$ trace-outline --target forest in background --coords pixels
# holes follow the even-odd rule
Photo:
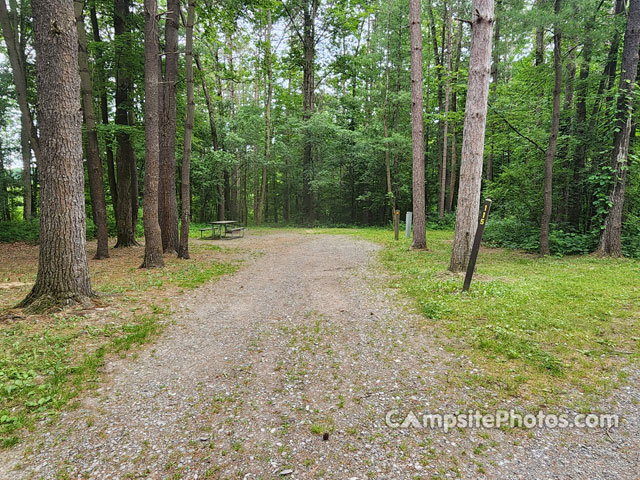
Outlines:
[[[225,1],[195,1],[193,41],[195,110],[190,175],[191,218],[195,222],[234,218],[246,224],[309,225],[382,225],[390,223],[392,210],[412,211],[411,108],[409,0],[321,2],[317,0],[267,1]],[[543,210],[545,163],[553,121],[554,90],[560,93],[557,145],[553,160],[550,242],[551,253],[588,253],[595,250],[611,203],[610,196],[616,174],[610,160],[619,112],[619,80],[627,11],[623,0],[517,1],[496,0],[482,192],[495,203],[485,238],[492,244],[537,251]],[[94,110],[108,230],[121,246],[132,245],[140,234],[145,152],[144,16],[141,2],[126,0],[76,2],[76,13],[85,25],[91,100]],[[471,2],[450,0],[422,4],[425,189],[427,221],[432,227],[452,228],[455,215],[470,48]],[[0,125],[3,129],[0,157],[0,216],[4,240],[12,240],[38,225],[21,223],[39,215],[38,128],[32,22],[29,0],[3,0],[0,4],[4,42],[0,81]],[[164,85],[174,85],[175,94],[164,92],[159,99],[176,102],[174,117],[161,115],[160,182],[160,223],[177,218],[181,202],[183,143],[187,107],[186,6],[172,0],[159,2],[160,49],[164,52]],[[640,175],[637,159],[636,125],[638,114],[633,113],[622,236],[625,255],[640,256]],[[24,91],[16,87],[10,61],[12,48],[24,73]],[[91,179],[87,172],[86,197],[88,220],[96,215],[89,188]],[[89,235],[97,235],[95,222],[89,221]],[[19,169],[16,159],[29,163],[29,169]],[[19,114],[23,101],[30,115]],[[21,117],[21,130],[13,124]]]

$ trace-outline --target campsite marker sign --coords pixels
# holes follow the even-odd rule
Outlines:
[[[474,241],[464,282],[463,291],[468,291],[470,287],[482,238],[491,207],[492,202],[490,199],[486,199],[484,203]]]

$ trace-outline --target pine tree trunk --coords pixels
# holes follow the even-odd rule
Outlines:
[[[38,271],[36,282],[31,292],[21,304],[37,310],[49,307],[53,304],[68,304],[87,301],[92,295],[86,251],[86,221],[84,206],[84,177],[82,161],[82,116],[80,108],[80,79],[78,69],[78,41],[72,0],[32,0],[34,37],[36,56],[38,102],[38,114],[43,154],[39,160],[42,177],[40,226],[40,247]]]
[[[497,0],[496,7],[494,30],[492,67],[491,71],[492,79],[490,90],[490,96],[493,102],[497,97],[497,91],[500,57],[499,53],[500,37],[500,16],[501,0]],[[490,149],[486,163],[486,179],[489,181],[493,181],[494,177],[494,160],[495,156],[494,133],[494,122],[491,122],[490,127]]]
[[[266,79],[265,125],[265,140],[264,163],[262,170],[261,186],[259,199],[255,214],[256,225],[260,225],[262,221],[263,209],[266,217],[268,212],[266,210],[267,205],[266,201],[267,191],[267,167],[270,160],[271,134],[271,110],[273,87],[272,83],[271,36],[271,31],[272,27],[271,20],[271,9],[267,13],[268,20],[266,32],[265,47]]]
[[[540,243],[540,251],[541,255],[550,255],[549,242],[549,234],[552,209],[553,179],[553,164],[555,159],[560,117],[560,101],[562,86],[562,70],[561,37],[557,24],[554,28],[554,69],[555,75],[553,95],[552,117],[552,121],[548,147],[546,152],[544,168],[543,203],[543,211],[541,220]],[[555,0],[555,10],[556,16],[559,14],[561,6],[561,0]]]
[[[303,85],[302,89],[303,97],[303,121],[307,124],[313,114],[315,101],[315,19],[318,8],[318,0],[305,0],[303,7]],[[308,134],[306,134],[304,139],[303,154],[303,183],[302,188],[304,219],[307,224],[313,224],[315,217],[314,210],[313,193],[311,189],[311,183],[313,179],[313,159],[312,154],[313,144]]]
[[[22,179],[23,183],[23,216],[25,220],[30,220],[32,211],[31,174],[30,170],[31,150],[32,148],[38,162],[40,155],[39,142],[28,102],[26,75],[23,59],[25,55],[20,48],[20,43],[18,39],[17,26],[12,24],[5,0],[0,0],[0,24],[12,70],[17,99],[21,114],[21,143],[23,163]]]
[[[410,0],[410,33],[411,55],[411,99],[412,136],[413,196],[413,218],[414,224],[412,248],[417,249],[423,249],[427,247],[426,240],[425,196],[424,134],[423,94],[422,49],[421,12],[421,0]]]
[[[389,137],[388,127],[389,105],[389,69],[390,43],[391,31],[390,27],[391,19],[391,0],[387,0],[387,7],[386,41],[385,64],[385,93],[383,111],[383,122],[385,149],[385,162],[386,184],[386,193],[390,208],[392,219],[396,208],[396,203],[392,187],[391,167]]]
[[[452,52],[453,43],[452,38],[452,10],[450,10],[448,19],[447,36],[446,75],[445,84],[444,113],[443,141],[442,142],[442,156],[440,180],[440,193],[438,205],[438,210],[439,218],[443,218],[445,209],[447,174],[447,159],[448,149],[449,121],[448,117],[449,113],[451,93]]]
[[[583,172],[586,162],[586,155],[588,143],[587,104],[589,74],[593,44],[591,33],[593,26],[593,19],[586,24],[584,36],[584,44],[581,55],[582,59],[579,70],[576,97],[575,123],[577,144],[574,151],[572,168],[573,172],[569,193],[568,218],[569,223],[579,230],[584,198]]]
[[[192,142],[192,134],[194,123],[195,108],[194,91],[193,54],[193,31],[195,20],[195,8],[196,0],[189,0],[186,27],[185,69],[187,96],[187,107],[184,131],[184,142],[183,157],[181,169],[181,225],[180,240],[178,254],[179,258],[190,259],[188,246],[189,232],[189,226],[191,213],[190,170],[190,165]]]
[[[145,239],[145,250],[143,263],[140,268],[155,268],[164,266],[162,239],[158,217],[159,152],[159,99],[161,74],[158,61],[159,49],[157,10],[157,0],[144,0],[145,35],[145,103],[144,107],[145,117],[145,167],[143,201],[143,216]]]
[[[457,141],[456,122],[454,118],[452,126],[451,155],[451,170],[449,190],[447,200],[446,211],[450,213],[453,211],[453,204],[457,179]],[[454,68],[454,77],[453,84],[457,85],[459,73],[459,69],[462,43],[462,22],[459,22],[457,35],[455,63]],[[455,113],[457,110],[457,93],[455,88],[453,89],[451,103],[451,111]]]
[[[116,61],[114,66],[116,79],[115,106],[115,124],[119,127],[116,134],[117,146],[116,156],[117,172],[117,208],[116,212],[117,222],[117,241],[114,248],[127,247],[137,245],[133,223],[134,214],[132,207],[132,185],[133,179],[132,158],[134,154],[130,136],[126,129],[129,125],[128,113],[132,84],[127,66],[123,60],[128,53],[126,36],[129,31],[128,24],[130,17],[130,0],[115,0],[114,13],[115,55]]]
[[[95,258],[100,259],[109,258],[106,204],[103,181],[103,173],[96,127],[95,111],[93,101],[93,89],[89,64],[87,40],[84,19],[84,0],[75,0],[74,3],[78,40],[79,53],[78,54],[82,104],[87,136],[86,152],[87,160],[87,168],[93,217],[97,230],[97,250]]]
[[[492,43],[492,31],[494,19],[494,0],[473,0],[473,7],[471,45],[467,97],[466,101],[457,209],[454,242],[449,270],[456,272],[466,270],[477,226],[481,191],[484,145],[489,91]]]
[[[101,119],[102,125],[107,126],[109,123],[109,118],[108,101],[106,87],[106,78],[101,51],[97,48],[96,57],[96,63],[95,76],[98,80],[99,84],[98,88],[100,99]],[[112,143],[112,134],[108,133],[105,140],[106,148],[106,154],[107,170],[112,207],[115,215],[117,211],[117,191],[114,158]],[[91,5],[90,12],[94,42],[101,43],[97,13],[95,5]]]
[[[621,70],[618,91],[617,118],[612,156],[612,167],[614,171],[614,182],[612,191],[609,198],[611,206],[604,222],[604,228],[597,251],[598,254],[618,257],[623,255],[621,238],[623,211],[628,170],[628,159],[630,136],[632,128],[633,100],[638,67],[640,39],[640,0],[630,0],[621,63]]]
[[[173,253],[177,252],[179,240],[178,235],[178,220],[176,190],[176,163],[175,158],[176,142],[177,92],[178,70],[178,37],[180,6],[179,0],[167,0],[167,7],[165,29],[165,52],[166,56],[164,89],[159,93],[164,96],[160,133],[160,173],[159,196],[159,219],[162,235],[163,250],[168,253]]]

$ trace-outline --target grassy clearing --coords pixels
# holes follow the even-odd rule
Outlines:
[[[598,397],[625,380],[624,366],[638,361],[640,354],[640,262],[628,259],[603,259],[589,256],[541,258],[511,250],[482,248],[476,274],[469,294],[460,293],[464,276],[447,273],[453,232],[428,232],[429,251],[411,251],[409,239],[394,241],[392,231],[382,229],[330,229],[317,232],[353,235],[384,245],[380,255],[383,265],[394,275],[390,286],[407,294],[424,317],[421,327],[448,338],[448,349],[469,355],[481,369],[477,374],[461,373],[460,381],[473,385],[482,385],[501,393],[500,397],[515,396],[542,406],[569,402],[585,408]]]
[[[186,289],[194,288],[238,269],[245,253],[215,242],[194,240],[190,243],[191,260],[185,261],[166,255],[166,268],[149,270],[139,269],[144,247],[111,250],[111,259],[90,262],[93,289],[101,295],[92,309],[81,308],[45,315],[29,315],[11,307],[27,294],[35,278],[37,267],[37,246],[24,244],[0,244],[0,372],[0,448],[9,447],[19,442],[25,428],[33,430],[39,421],[53,421],[61,409],[74,405],[73,401],[84,389],[100,386],[100,372],[107,356],[116,354],[125,355],[136,346],[152,341],[161,330],[171,309],[172,300]],[[95,252],[95,243],[89,243],[89,259]]]

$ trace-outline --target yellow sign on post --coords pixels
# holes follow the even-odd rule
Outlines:
[[[399,218],[400,212],[399,210],[395,210],[393,218],[394,234],[395,241],[399,239]]]

